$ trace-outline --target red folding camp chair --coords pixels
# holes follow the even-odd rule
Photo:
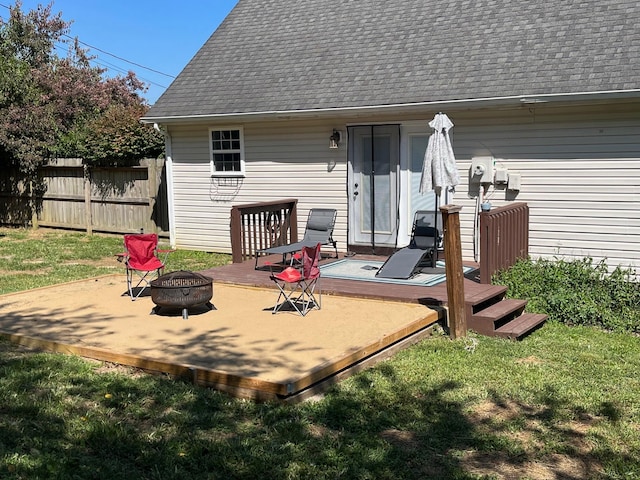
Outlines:
[[[289,266],[279,273],[272,273],[270,278],[275,282],[279,289],[279,295],[272,312],[274,314],[282,309],[286,305],[292,306],[300,315],[304,316],[310,310],[314,308],[321,309],[321,293],[319,285],[320,271],[318,264],[322,244],[318,243],[315,247],[303,247],[301,261],[299,268],[293,266]]]
[[[133,302],[144,292],[145,288],[150,286],[150,281],[160,276],[166,264],[158,257],[158,236],[155,234],[129,234],[124,236],[124,243],[125,251],[123,260],[126,267],[128,291]],[[165,254],[170,251],[161,251]],[[138,293],[133,293],[135,289]]]

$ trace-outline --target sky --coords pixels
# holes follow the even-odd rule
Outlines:
[[[64,21],[71,22],[69,36],[78,38],[82,47],[88,49],[90,54],[97,57],[93,64],[109,70],[104,74],[110,77],[123,76],[130,70],[149,87],[143,95],[150,105],[154,103],[212,34],[239,0],[180,0],[176,1],[154,0],[22,0],[22,11],[26,12],[52,3],[52,14],[61,13]],[[5,21],[9,15],[8,7],[16,4],[15,0],[0,0],[0,17]],[[65,56],[66,50],[59,50],[59,55]]]

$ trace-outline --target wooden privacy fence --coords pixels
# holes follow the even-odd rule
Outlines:
[[[233,263],[240,263],[255,257],[258,250],[275,246],[284,245],[298,241],[297,217],[297,199],[286,199],[282,200],[233,206],[231,212],[231,234],[232,256]]]
[[[37,181],[26,183],[19,179],[15,171],[6,170],[0,171],[0,196],[4,197],[5,207],[0,212],[2,223],[83,230],[89,233],[96,231],[111,233],[133,233],[143,231],[168,236],[169,227],[164,159],[148,159],[140,161],[139,165],[126,167],[96,167],[84,165],[81,159],[55,159],[39,168]]]
[[[480,213],[480,282],[484,284],[490,284],[492,275],[513,265],[519,259],[528,258],[529,238],[529,209],[527,203],[515,203],[496,208],[489,211]]]

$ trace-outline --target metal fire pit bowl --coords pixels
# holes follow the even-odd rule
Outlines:
[[[207,306],[210,310],[214,308],[210,301],[213,295],[213,279],[209,277],[190,271],[176,271],[161,276],[150,282],[151,288],[151,296],[152,300],[156,306],[151,313],[154,314],[158,313],[161,307],[174,308],[182,308],[182,315],[184,319],[188,319],[188,309],[200,305]]]

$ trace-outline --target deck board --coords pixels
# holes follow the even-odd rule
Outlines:
[[[431,287],[415,285],[407,285],[388,283],[367,282],[327,278],[321,278],[321,287],[324,294],[348,296],[359,298],[396,301],[410,303],[418,303],[433,306],[442,306],[447,304],[447,292],[446,281]],[[268,269],[255,270],[253,262],[245,262],[218,267],[199,272],[213,277],[215,282],[270,288],[275,287],[269,277],[270,273]],[[486,297],[487,289],[492,286],[479,284],[470,274],[464,279],[465,299]],[[368,255],[356,255],[358,259],[383,261],[386,257],[380,257]],[[274,257],[265,257],[261,264],[266,260],[276,262],[280,259],[279,255]],[[329,263],[337,259],[323,259],[322,264]],[[470,266],[477,267],[474,263]]]

